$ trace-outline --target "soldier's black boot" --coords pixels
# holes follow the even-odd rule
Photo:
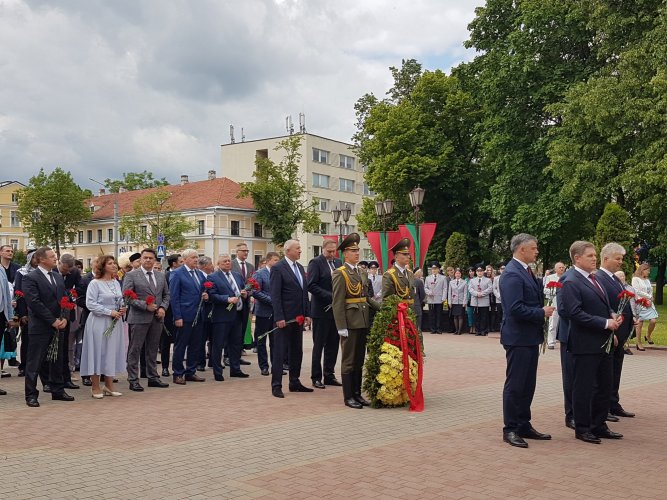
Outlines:
[[[370,403],[361,395],[362,375],[362,370],[352,373],[353,384],[354,382],[353,391],[353,397],[357,402],[363,406],[370,406]]]
[[[354,398],[353,387],[353,379],[352,374],[342,374],[341,376],[343,389],[344,401],[345,405],[351,408],[357,409],[361,409],[364,407]]]

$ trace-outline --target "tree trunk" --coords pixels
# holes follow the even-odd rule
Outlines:
[[[665,273],[667,266],[667,261],[663,261],[658,265],[658,269],[656,279],[655,305],[663,305],[663,290],[665,282]]]

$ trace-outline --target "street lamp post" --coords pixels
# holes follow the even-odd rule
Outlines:
[[[420,257],[422,256],[418,255],[421,253],[419,245],[420,241],[419,220],[419,212],[422,205],[425,193],[425,189],[417,186],[409,193],[410,202],[415,212],[415,228],[416,232],[417,240],[415,247],[415,267],[421,266]]]
[[[114,239],[114,257],[117,262],[118,260],[118,255],[119,237],[118,233],[119,229],[119,224],[118,201],[118,194],[116,191],[114,198],[114,211],[113,215]],[[88,179],[105,188],[105,184],[102,183],[92,178]]]
[[[346,203],[343,209],[339,209],[337,204],[335,209],[332,210],[332,214],[335,226],[338,226],[339,232],[339,245],[342,241],[343,233],[343,223],[347,229],[348,224],[351,214],[351,210]]]
[[[383,201],[379,200],[375,200],[375,208],[376,214],[381,221],[383,229],[380,233],[380,252],[383,254],[379,256],[385,265],[389,264],[383,261],[389,257],[385,253],[388,246],[388,237],[386,228],[387,218],[393,213],[394,203],[390,198]]]

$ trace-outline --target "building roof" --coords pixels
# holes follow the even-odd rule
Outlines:
[[[181,211],[214,207],[223,207],[235,209],[254,210],[254,206],[251,197],[237,198],[241,188],[237,182],[225,177],[213,179],[166,186],[162,189],[167,189],[172,195],[170,202],[176,210]],[[86,200],[87,207],[92,203],[96,208],[91,217],[91,220],[113,218],[114,213],[114,201],[118,199],[118,206],[119,216],[128,215],[132,212],[134,201],[161,188],[146,189],[101,195]]]
[[[353,144],[338,140],[329,138],[322,136],[310,133],[303,133],[295,132],[294,134],[271,137],[262,138],[258,139],[244,140],[240,142],[221,144],[221,147],[232,147],[248,143],[266,141],[272,141],[283,140],[296,135],[309,136],[318,138],[333,142],[339,143],[351,148],[354,146]]]

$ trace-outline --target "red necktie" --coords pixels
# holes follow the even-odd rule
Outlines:
[[[589,278],[593,283],[596,289],[596,290],[601,297],[606,299],[604,292],[601,287],[597,281],[596,277],[592,274],[589,274]]]

